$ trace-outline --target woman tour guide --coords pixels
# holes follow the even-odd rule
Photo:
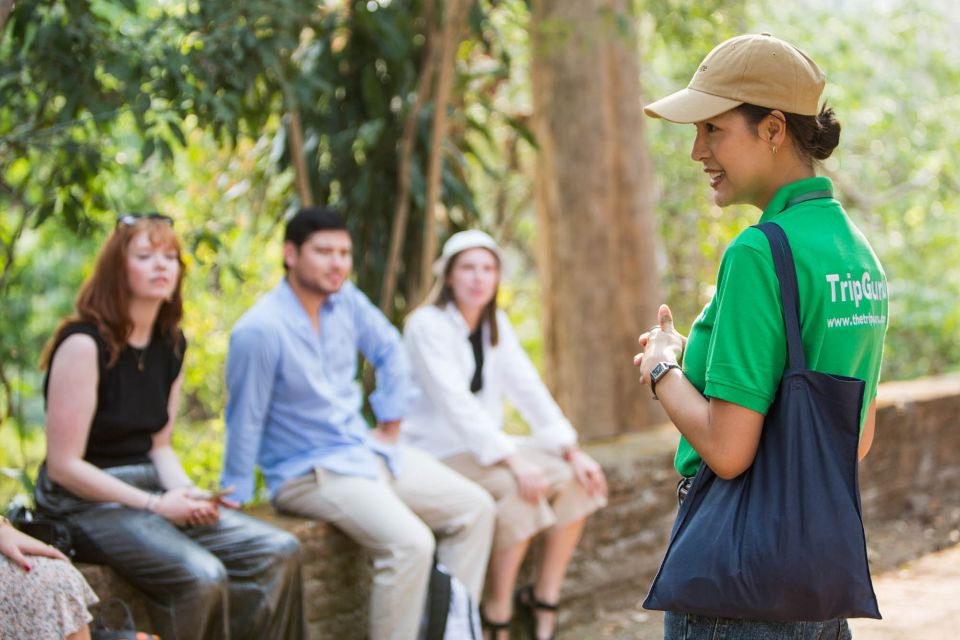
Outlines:
[[[768,34],[739,36],[717,46],[701,63],[688,87],[645,107],[647,115],[696,126],[691,159],[701,164],[717,207],[746,203],[760,209],[759,223],[774,222],[785,231],[796,263],[802,338],[809,369],[866,381],[858,457],[866,456],[873,439],[876,411],[876,395],[887,316],[887,287],[884,272],[868,241],[843,210],[828,178],[816,176],[816,162],[829,157],[839,141],[840,127],[833,110],[820,103],[826,78],[814,61],[795,47]],[[785,365],[786,341],[779,286],[768,242],[761,230],[747,227],[731,243],[722,256],[714,294],[692,326],[686,339],[676,332],[668,306],[661,306],[656,326],[639,338],[644,352],[636,357],[643,383],[648,384],[681,435],[674,466],[685,479],[694,476],[702,460],[721,479],[735,479],[752,465],[766,414],[776,394]],[[665,637],[693,639],[718,637],[760,639],[850,638],[845,619],[814,623],[757,621],[697,616],[673,610],[665,615]],[[681,498],[687,481],[679,486]]]

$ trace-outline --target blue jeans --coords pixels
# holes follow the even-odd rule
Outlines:
[[[823,622],[771,622],[708,617],[674,612],[666,612],[664,618],[664,640],[852,640],[852,635],[845,619],[839,619]]]

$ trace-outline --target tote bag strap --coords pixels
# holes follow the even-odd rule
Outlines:
[[[770,245],[776,272],[780,286],[787,341],[789,370],[806,369],[806,361],[800,328],[799,303],[799,295],[796,271],[792,252],[786,234],[780,226],[772,221],[754,226],[765,234]]]

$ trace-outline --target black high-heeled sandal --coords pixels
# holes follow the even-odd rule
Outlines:
[[[536,609],[555,612],[559,611],[559,605],[555,603],[548,603],[536,598],[532,584],[517,590],[515,594],[515,615],[520,616],[531,640],[537,640],[537,618],[535,614]],[[555,624],[553,632],[550,638],[552,640],[556,638],[559,625]]]
[[[479,608],[481,627],[484,631],[490,631],[491,640],[499,640],[498,637],[499,633],[503,631],[507,631],[509,636],[509,631],[511,626],[512,618],[505,621],[497,622],[490,620],[486,615],[482,607]]]

